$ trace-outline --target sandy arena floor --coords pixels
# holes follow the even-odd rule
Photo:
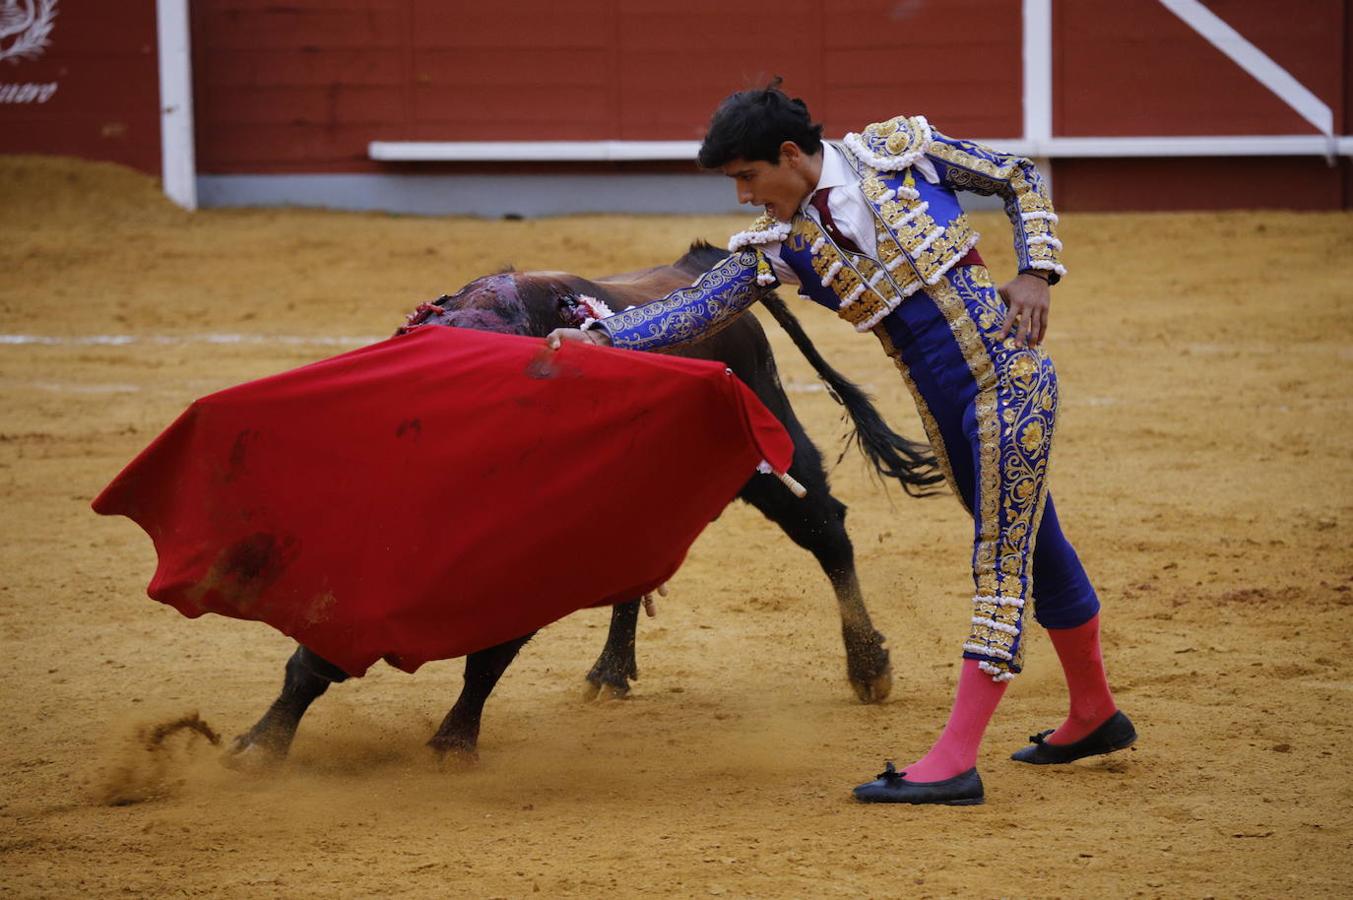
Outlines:
[[[1061,721],[1064,691],[1051,646],[1041,632],[990,731],[981,762],[989,802],[973,809],[862,807],[847,792],[891,757],[907,762],[929,746],[948,708],[968,604],[969,521],[951,497],[920,501],[879,489],[852,455],[835,471],[876,623],[890,637],[897,685],[885,705],[860,706],[846,684],[834,601],[817,565],[752,510],[734,506],[701,537],[655,619],[640,622],[640,681],[626,702],[584,703],[581,678],[601,646],[608,612],[593,610],[549,627],[525,651],[488,705],[477,769],[439,772],[422,744],[460,690],[460,663],[435,663],[413,677],[385,668],[329,692],[306,719],[290,761],[274,775],[247,777],[218,765],[218,750],[180,733],[152,753],[139,743],[145,729],[194,711],[229,738],[252,723],[275,695],[290,642],[261,625],[217,618],[190,621],[144,597],[154,558],[149,539],[129,521],[92,515],[89,499],[195,396],[384,337],[412,306],[506,263],[598,275],[668,261],[699,235],[721,241],[742,219],[586,217],[510,223],[292,211],[176,211],[145,178],[107,166],[0,159],[0,567],[0,715],[0,895],[494,896],[561,895],[1336,897],[1353,892],[1353,785],[1347,759],[1353,732],[1353,560],[1348,537],[1353,525],[1353,215],[1066,215],[1062,230],[1072,274],[1055,292],[1050,343],[1064,386],[1053,483],[1060,513],[1104,599],[1108,665],[1121,702],[1142,733],[1135,750],[1050,771],[1007,761],[1030,733]],[[828,359],[870,387],[898,430],[921,435],[910,397],[874,343],[808,303],[795,307]],[[837,409],[780,330],[766,319],[788,388],[809,430],[834,457],[842,432]],[[999,277],[1012,269],[1005,222],[983,214],[984,252]],[[94,335],[127,336],[121,345],[81,342]]]

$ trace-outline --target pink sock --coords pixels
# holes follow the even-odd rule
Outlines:
[[[941,736],[923,758],[904,769],[907,782],[931,782],[949,779],[974,767],[985,730],[1006,689],[1008,682],[995,682],[978,668],[978,661],[964,659],[953,707],[949,719]]]
[[[1067,719],[1046,741],[1055,744],[1068,744],[1084,739],[1118,710],[1108,685],[1101,652],[1099,614],[1080,626],[1067,629],[1047,629],[1063,668],[1070,699],[1070,707]]]

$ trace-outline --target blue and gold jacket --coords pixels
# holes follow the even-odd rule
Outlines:
[[[1012,225],[1019,270],[1046,270],[1052,284],[1064,274],[1054,227],[1057,223],[1044,182],[1030,159],[1002,153],[972,142],[953,139],[934,131],[923,117],[899,116],[845,136],[842,148],[873,214],[877,243],[876,257],[844,251],[809,217],[797,213],[789,223],[764,215],[729,241],[730,255],[690,286],[654,301],[599,320],[594,326],[606,330],[615,347],[648,350],[687,342],[717,331],[778,283],[765,252],[778,247],[779,258],[798,276],[801,294],[834,310],[860,331],[870,331],[910,295],[936,283],[975,246],[979,237],[956,199],[957,190],[1001,196]],[[932,182],[922,170],[933,168],[936,178]],[[916,165],[924,156],[931,166]]]

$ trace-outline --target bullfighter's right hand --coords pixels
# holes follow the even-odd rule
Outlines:
[[[546,338],[546,343],[549,349],[558,350],[564,341],[576,341],[605,346],[610,346],[611,342],[607,333],[599,329],[592,329],[560,328],[552,331]]]

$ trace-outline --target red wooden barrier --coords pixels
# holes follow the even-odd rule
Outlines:
[[[114,161],[157,175],[160,169],[160,137],[155,7],[153,3],[109,3],[104,0],[21,0],[13,4],[0,4],[0,153],[51,153]],[[46,42],[23,54],[24,42],[42,44]]]

